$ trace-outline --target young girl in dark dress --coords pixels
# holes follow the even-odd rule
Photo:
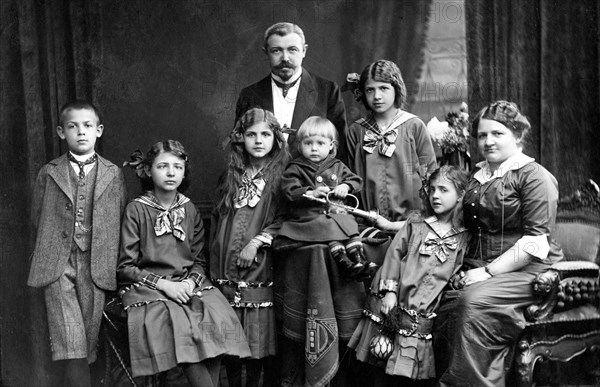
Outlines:
[[[183,193],[189,185],[189,166],[188,157],[182,145],[178,141],[168,140],[153,145],[144,160],[139,152],[130,164],[137,166],[145,192],[127,205],[123,219],[121,233],[121,245],[117,272],[121,298],[127,312],[129,343],[132,372],[134,376],[152,375],[180,365],[191,386],[218,386],[221,355],[251,356],[242,327],[236,315],[225,298],[206,276],[202,251],[204,243],[204,229],[200,214],[193,203]]]
[[[240,319],[252,353],[252,358],[244,361],[246,368],[246,387],[258,386],[262,368],[265,372],[264,386],[274,385],[277,371],[271,363],[276,352],[276,334],[273,301],[273,265],[270,245],[280,226],[277,217],[280,206],[279,191],[281,175],[289,159],[286,143],[279,124],[272,112],[256,108],[247,111],[236,124],[230,136],[229,161],[226,172],[220,182],[217,192],[219,200],[211,220],[210,271],[213,280],[223,292]],[[241,360],[229,358],[225,360],[230,387],[241,386]]]

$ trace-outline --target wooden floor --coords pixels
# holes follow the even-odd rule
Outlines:
[[[94,366],[92,370],[93,376],[93,383],[94,387],[132,387],[132,384],[128,377],[118,367],[113,369],[109,380],[105,376],[104,361],[99,361]],[[135,382],[138,387],[187,387],[189,386],[186,378],[180,368],[176,367],[166,373],[164,381],[166,385],[162,386],[155,386],[150,378],[135,378]],[[225,368],[222,364],[220,375],[220,387],[229,387]]]

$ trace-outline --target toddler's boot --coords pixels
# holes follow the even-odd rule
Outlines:
[[[355,274],[354,263],[350,260],[346,254],[346,249],[340,242],[334,241],[329,243],[329,247],[331,255],[337,263],[341,273],[344,278],[352,278]]]
[[[361,241],[359,237],[353,237],[350,241],[346,246],[347,256],[348,254],[349,259],[353,262],[355,267],[360,267],[361,269],[354,278],[358,281],[363,281],[367,279],[372,278],[378,269],[378,265],[374,263],[367,260],[365,256],[363,246]]]

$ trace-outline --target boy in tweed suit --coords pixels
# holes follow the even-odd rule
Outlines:
[[[52,355],[52,360],[65,362],[65,386],[87,386],[91,385],[89,365],[96,359],[96,347],[105,299],[104,290],[116,290],[116,266],[119,246],[120,220],[126,198],[123,174],[118,167],[95,153],[96,140],[103,134],[99,110],[89,102],[77,100],[62,106],[60,113],[60,123],[56,130],[60,138],[66,141],[69,151],[41,168],[35,185],[32,206],[32,219],[37,228],[37,234],[28,281],[28,286],[44,288]]]

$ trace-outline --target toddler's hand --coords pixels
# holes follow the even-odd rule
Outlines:
[[[163,292],[171,299],[176,302],[181,303],[187,303],[192,295],[192,290],[187,282],[172,281],[164,279],[160,279],[157,283],[157,289]]]
[[[312,192],[312,196],[313,196],[316,198],[326,197],[328,192],[330,191],[330,188],[327,186],[320,186],[315,189],[311,191],[307,192],[308,193]]]
[[[386,315],[395,307],[397,302],[397,298],[396,293],[392,292],[387,292],[382,301],[381,308],[381,313],[385,315]]]
[[[344,183],[337,186],[333,189],[333,195],[338,198],[342,199],[346,197],[348,194],[350,187],[346,184]]]
[[[247,268],[251,266],[253,261],[256,259],[258,250],[260,246],[255,240],[251,240],[241,251],[237,261],[237,265],[242,268]]]

